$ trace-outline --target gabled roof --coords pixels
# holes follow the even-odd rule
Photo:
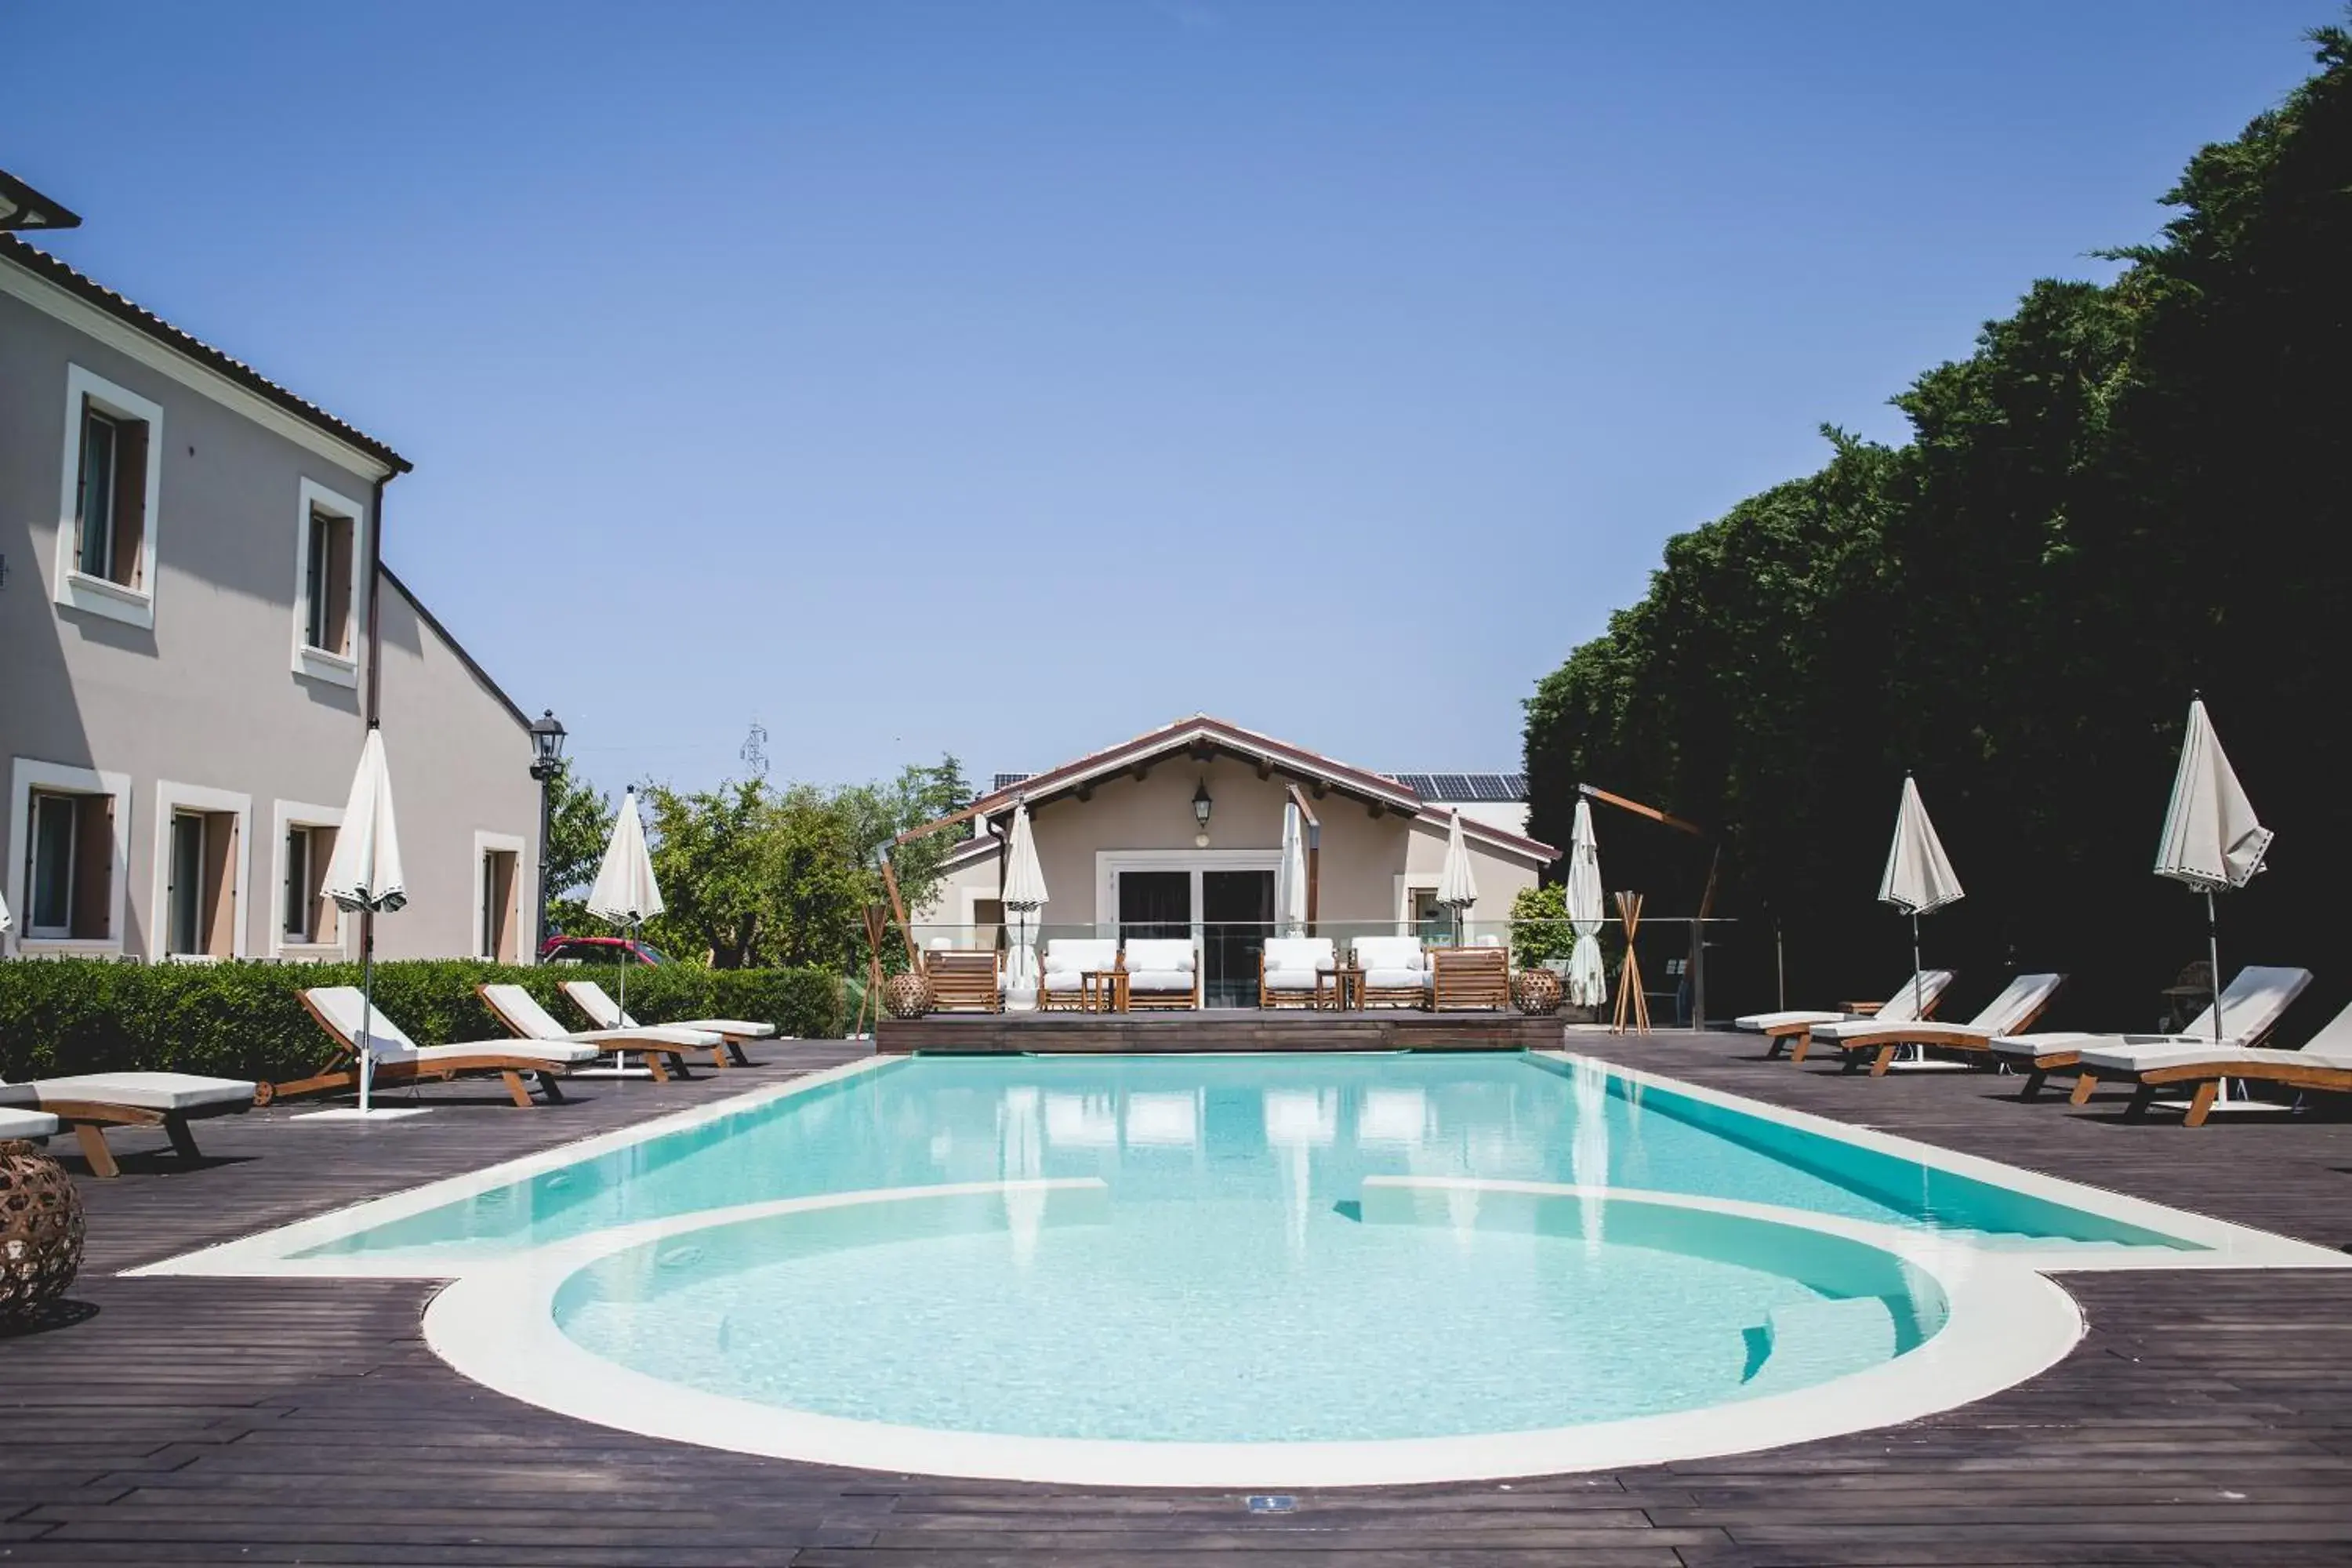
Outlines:
[[[15,264],[275,405],[298,419],[379,460],[395,472],[407,473],[414,467],[393,448],[260,374],[257,370],[175,326],[123,296],[93,280],[55,257],[8,234],[0,234],[0,258]]]
[[[1331,789],[1406,817],[1422,816],[1428,803],[1406,784],[1395,778],[1348,764],[1202,712],[1195,714],[1043,773],[1023,776],[999,775],[1001,786],[974,804],[971,813],[982,819],[1011,809],[1017,800],[1026,799],[1033,806],[1172,754],[1238,756],[1316,787],[1318,795]],[[1465,818],[1465,834],[1497,847],[1544,860],[1557,859],[1560,852],[1552,846]]]

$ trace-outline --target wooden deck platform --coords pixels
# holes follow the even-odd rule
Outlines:
[[[207,1126],[207,1163],[185,1173],[129,1134],[121,1180],[83,1184],[91,1215],[83,1321],[0,1342],[0,1563],[495,1564],[982,1568],[1030,1563],[1171,1568],[1244,1559],[1257,1568],[1554,1568],[1580,1564],[2343,1563],[2352,1560],[2352,1273],[2125,1273],[2063,1277],[2092,1325],[2079,1351],[2044,1376],[1969,1407],[1904,1426],[1759,1454],[1509,1484],[1304,1493],[1293,1513],[1256,1516],[1234,1494],[1053,1489],[830,1470],[680,1447],[588,1426],[489,1394],[443,1366],[422,1344],[417,1322],[433,1287],[411,1281],[118,1279],[117,1268],[707,1100],[856,1049],[840,1044],[769,1048],[770,1067],[669,1085],[583,1085],[578,1104],[522,1113],[483,1095],[428,1089],[435,1115],[376,1127],[295,1121],[278,1109]],[[2341,1247],[2352,1238],[2352,1120],[2124,1126],[2118,1096],[2083,1109],[2015,1102],[2011,1081],[1948,1076],[1875,1079],[1757,1060],[1754,1040],[1662,1034],[1643,1039],[1578,1036],[1576,1048]]]
[[[883,1053],[939,1052],[967,1054],[1076,1053],[1159,1053],[1259,1051],[1507,1050],[1552,1048],[1561,1037],[1559,1019],[1496,1012],[1429,1012],[1399,1007],[1348,1012],[1299,1009],[1260,1010],[1252,1008],[1111,1014],[1050,1012],[935,1014],[913,1020],[883,1019],[877,1029],[877,1048]]]

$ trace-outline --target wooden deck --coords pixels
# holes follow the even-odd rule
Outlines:
[[[119,1182],[86,1184],[91,1238],[82,1321],[0,1343],[0,1563],[803,1565],[812,1568],[974,1568],[1040,1563],[1190,1568],[1241,1555],[1262,1568],[1549,1568],[1569,1564],[2341,1563],[2352,1561],[2352,1274],[2117,1274],[2065,1278],[2092,1322],[2085,1344],[2051,1373],[1977,1405],[1910,1426],[1745,1457],[1510,1484],[1303,1494],[1292,1514],[1253,1516],[1236,1495],[1063,1489],[826,1470],[645,1440],[560,1418],[488,1394],[442,1366],[420,1342],[417,1319],[433,1288],[410,1281],[122,1279],[114,1269],[744,1088],[790,1069],[776,1065],[678,1084],[583,1086],[580,1104],[529,1113],[433,1089],[434,1116],[380,1127],[294,1122],[278,1110],[209,1125],[203,1169],[133,1152]],[[1641,1040],[1578,1037],[1578,1048],[2339,1246],[2352,1237],[2352,1121],[2126,1127],[2112,1103],[2017,1105],[1998,1079],[1939,1076],[1875,1080],[1754,1059],[1754,1041],[1665,1034]],[[770,1047],[770,1062],[831,1063],[853,1047]]]
[[[1050,1012],[933,1014],[913,1020],[884,1019],[877,1027],[877,1049],[885,1053],[950,1052],[963,1054],[1078,1053],[1159,1053],[1262,1051],[1507,1050],[1550,1048],[1559,1041],[1559,1021],[1509,1012],[1429,1012],[1400,1007],[1342,1012],[1303,1009],[1229,1009],[1112,1014]]]

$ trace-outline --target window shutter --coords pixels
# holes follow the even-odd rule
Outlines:
[[[328,868],[332,860],[339,830],[329,826],[310,828],[310,892],[313,904],[311,942],[322,944],[332,944],[340,941],[340,909],[321,891]]]
[[[238,847],[238,818],[235,813],[211,813],[206,818],[203,950],[215,958],[226,959],[234,956],[236,922],[238,918],[234,873]]]
[[[121,420],[117,425],[117,461],[113,516],[112,579],[120,584],[136,589],[143,588],[146,476],[149,458],[149,427],[143,421]]]
[[[75,798],[76,841],[74,883],[68,935],[75,940],[102,941],[110,937],[113,862],[113,799],[108,795],[83,795]]]

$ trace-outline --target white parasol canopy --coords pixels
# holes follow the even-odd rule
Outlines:
[[[1597,847],[1589,801],[1579,799],[1574,815],[1565,904],[1575,937],[1566,980],[1567,997],[1573,1005],[1599,1007],[1607,1001],[1607,979],[1598,939],[1605,921],[1603,887],[1598,864]]]
[[[2179,881],[2206,895],[2209,919],[2209,952],[2214,987],[2213,1021],[2216,1042],[2223,1038],[2217,925],[2212,898],[2220,890],[2242,887],[2260,870],[2274,834],[2259,822],[2199,698],[2191,702],[2177,774],[2154,868],[2158,876]]]
[[[0,897],[0,934],[4,934],[13,928],[13,921],[4,897]]]
[[[1286,802],[1281,841],[1281,856],[1276,872],[1276,911],[1279,935],[1289,937],[1304,936],[1307,919],[1307,871],[1305,846],[1298,806],[1295,802]]]
[[[1963,899],[1963,889],[1927,813],[1914,778],[1906,773],[1900,799],[1895,830],[1877,899],[1911,917],[1913,933],[1916,1016],[1925,1016],[1920,970],[1918,916]]]
[[[632,787],[625,792],[613,833],[587,900],[586,910],[593,916],[625,928],[634,934],[645,921],[663,913],[666,906],[656,881],[636,797]],[[625,1015],[627,975],[634,963],[633,952],[619,967],[619,1006]]]
[[[393,913],[404,908],[407,900],[387,761],[380,730],[371,727],[368,731],[321,890],[342,910],[365,914]],[[359,1116],[369,1116],[374,1054],[373,1048],[373,921],[363,921],[362,986],[363,1008],[355,1043],[359,1053]]]
[[[1033,995],[1038,984],[1034,947],[1039,912],[1048,900],[1048,891],[1034,847],[1033,825],[1024,801],[1017,802],[1004,852],[1004,875],[1002,901],[1011,927],[1012,947],[1006,972],[1007,992]]]
[[[1465,911],[1477,901],[1478,894],[1466,847],[1462,815],[1457,808],[1452,815],[1447,847],[1436,894],[1436,902],[1454,912],[1457,941]]]

